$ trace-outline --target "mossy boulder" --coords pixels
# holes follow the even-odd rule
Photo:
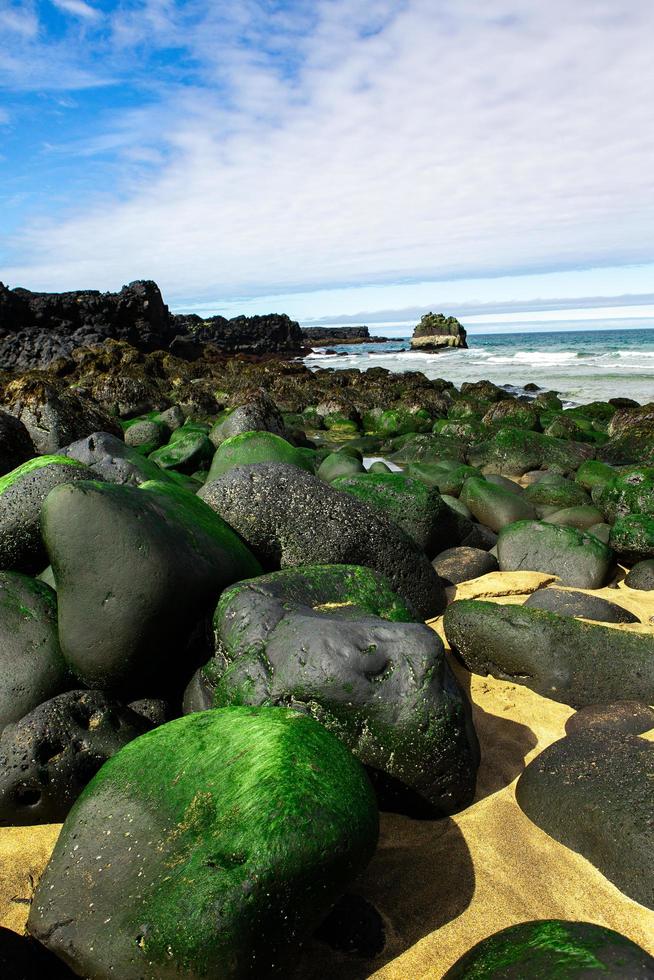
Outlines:
[[[449,605],[444,615],[444,627],[448,641],[468,670],[526,686],[542,696],[576,707],[622,700],[635,700],[650,703],[654,693],[654,634],[626,631],[538,609],[473,600],[460,600]]]
[[[346,493],[340,492],[313,475],[284,464],[271,463],[257,466],[235,467],[218,480],[206,483],[199,494],[248,544],[268,571],[308,564],[359,564],[373,569],[388,578],[395,591],[416,610],[423,619],[437,615],[444,608],[445,598],[441,584],[427,557],[411,538],[383,512]]]
[[[41,536],[41,507],[48,494],[54,487],[66,483],[90,478],[90,471],[79,462],[60,455],[46,455],[31,459],[0,478],[0,569],[11,569],[32,573],[42,569],[47,562]]]
[[[276,462],[290,464],[309,472],[313,472],[313,466],[304,453],[279,436],[266,431],[255,431],[240,434],[224,440],[216,450],[212,460],[206,482],[215,480],[234,466]]]
[[[158,449],[166,443],[170,436],[170,430],[164,424],[153,419],[146,418],[137,420],[125,429],[124,437],[126,445],[137,449],[146,456]]]
[[[393,445],[393,451],[388,457],[391,461],[401,465],[409,463],[434,463],[444,458],[451,459],[457,459],[461,462],[465,461],[466,450],[464,444],[458,439],[430,434],[411,434],[407,437],[403,437],[402,446]]]
[[[369,431],[388,437],[409,433],[429,431],[433,423],[429,412],[423,409],[412,411],[398,407],[382,411]]]
[[[422,482],[400,473],[378,474],[362,473],[357,475],[340,477],[331,484],[335,489],[349,493],[373,507],[382,511],[411,537],[421,549],[431,557],[457,539],[455,526],[448,508],[442,501],[437,490],[427,486]]]
[[[235,585],[222,595],[214,617],[216,653],[186,693],[185,707],[221,707],[234,704],[287,704],[306,712],[338,736],[371,771],[383,807],[412,809],[419,800],[425,812],[448,814],[472,801],[479,752],[468,706],[447,666],[440,638],[422,623],[410,622],[411,614],[382,577],[365,568],[349,566],[304,566]]]
[[[479,471],[473,467],[462,464],[451,467],[438,464],[409,464],[406,468],[407,475],[417,478],[426,484],[436,488],[440,493],[458,497],[466,480],[480,475]]]
[[[523,402],[516,399],[505,399],[494,402],[481,420],[483,425],[492,428],[496,428],[509,426],[521,429],[534,430],[539,428],[539,418],[536,410],[531,402]]]
[[[282,437],[286,436],[286,423],[275,403],[268,393],[262,389],[253,393],[242,405],[224,410],[216,420],[209,433],[209,440],[217,447],[227,439],[247,432],[258,431],[266,431]],[[303,428],[303,419],[299,414],[293,417],[293,428]]]
[[[536,512],[532,505],[520,495],[488,482],[482,478],[471,478],[464,483],[460,496],[461,501],[478,521],[497,532],[507,525],[517,521],[536,517]]]
[[[564,585],[580,588],[593,589],[601,588],[607,581],[613,566],[613,554],[610,548],[594,536],[578,530],[571,526],[550,524],[546,522],[522,520],[500,530],[497,546],[500,571],[536,571],[548,573],[558,576]]]
[[[644,514],[635,514],[618,518],[611,528],[609,542],[611,547],[622,561],[629,563],[638,562],[645,559],[654,558],[654,515]]]
[[[43,508],[43,535],[57,584],[59,633],[63,654],[74,675],[86,685],[136,697],[154,694],[153,685],[164,690],[189,673],[193,666],[185,663],[184,646],[189,636],[211,609],[222,589],[236,580],[261,573],[259,564],[239,538],[200,498],[169,483],[148,483],[139,488],[95,482],[82,482],[58,487],[48,497]]]
[[[524,494],[525,499],[533,506],[540,517],[545,517],[549,514],[565,508],[591,504],[590,497],[580,485],[571,480],[567,480],[554,484],[541,481],[526,488]]]
[[[214,454],[214,447],[207,435],[207,428],[187,423],[173,432],[168,443],[150,454],[149,459],[162,469],[167,470],[175,469],[181,473],[190,474],[199,469],[207,467]]]
[[[477,944],[452,966],[442,980],[587,980],[596,975],[599,980],[647,980],[654,975],[654,959],[643,949],[624,936],[608,928],[590,923],[552,919],[521,923],[500,931]]]
[[[593,492],[593,501],[603,512],[608,521],[612,522],[629,514],[639,514],[654,515],[654,467],[635,467],[625,473],[619,473],[603,485],[597,486]]]
[[[328,483],[333,483],[340,479],[345,479],[353,475],[361,474],[365,473],[365,468],[360,459],[346,452],[336,452],[330,454],[324,458],[316,472],[318,477]]]
[[[575,481],[587,491],[591,491],[596,487],[600,487],[605,485],[617,475],[615,469],[607,464],[597,460],[588,460],[581,465],[578,469],[575,476]]]
[[[378,814],[372,790],[363,768],[342,743],[310,717],[286,709],[246,707],[207,711],[178,719],[136,739],[106,763],[81,796],[68,817],[32,903],[28,926],[30,933],[84,976],[118,976],[123,980],[261,976],[288,969],[299,944],[308,937],[373,854],[378,836]]]
[[[583,462],[594,456],[594,448],[587,444],[557,439],[540,433],[512,428],[502,428],[492,438],[471,448],[468,452],[468,462],[485,472],[519,476],[531,470],[542,469],[553,469],[564,474],[576,471]]]
[[[44,701],[65,690],[72,681],[61,652],[57,629],[57,601],[55,592],[46,584],[19,573],[0,572],[0,732],[7,725],[18,720]]]
[[[567,507],[547,514],[547,522],[551,524],[558,524],[577,528],[579,530],[589,530],[603,521],[603,516],[599,510],[590,504]]]
[[[150,480],[169,481],[174,482],[181,486],[196,489],[191,478],[172,470],[163,470],[154,462],[144,456],[140,450],[129,446],[123,441],[108,433],[97,432],[65,448],[66,456],[87,466],[90,472],[83,479],[93,478],[106,482],[138,486]]]

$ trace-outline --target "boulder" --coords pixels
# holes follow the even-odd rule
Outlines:
[[[613,567],[613,556],[610,548],[593,535],[582,532],[573,527],[536,521],[518,521],[500,531],[497,545],[500,571],[540,571],[559,576],[562,585],[588,589],[599,589],[606,583]]]
[[[539,517],[545,517],[562,509],[584,505],[590,505],[591,501],[585,490],[575,482],[569,480],[554,484],[542,480],[537,483],[527,487],[524,493],[525,498],[535,509]]]
[[[460,496],[461,501],[478,521],[497,532],[509,524],[535,517],[536,513],[532,505],[520,495],[488,482],[482,478],[471,478],[464,483]]]
[[[618,518],[613,525],[610,532],[609,542],[610,546],[618,556],[620,560],[630,564],[654,558],[654,515],[646,514],[634,514]]]
[[[478,943],[454,964],[444,976],[443,980],[506,980],[555,980],[589,980],[597,975],[597,980],[650,980],[654,975],[654,959],[643,949],[624,936],[608,928],[594,924],[551,919],[520,923],[502,930]]]
[[[109,433],[97,432],[66,447],[62,451],[64,455],[85,465],[96,478],[104,482],[139,486],[150,480],[166,481],[176,475],[167,473],[137,450]]]
[[[379,474],[363,473],[338,478],[331,484],[338,490],[346,492],[384,513],[410,536],[426,554],[430,557],[458,539],[457,529],[449,508],[443,502],[437,490],[427,486],[422,482],[400,473]]]
[[[150,453],[149,459],[162,469],[166,471],[174,469],[181,473],[190,474],[203,468],[207,468],[214,455],[214,447],[207,435],[207,427],[194,424],[185,424],[173,432],[168,443]]]
[[[216,480],[235,466],[275,463],[288,464],[313,473],[313,463],[307,456],[306,452],[293,446],[281,437],[266,431],[257,431],[244,433],[224,440],[216,450],[212,460],[207,478],[207,484]]]
[[[16,468],[34,456],[35,450],[30,435],[23,423],[12,415],[0,410],[0,477]]]
[[[547,748],[529,764],[518,780],[516,791],[517,801],[527,816],[552,837],[585,857],[630,898],[650,908],[654,908],[654,850],[652,846],[652,814],[654,810],[654,745],[639,737],[614,731],[604,732],[596,728],[563,738]]]
[[[448,606],[444,618],[444,628],[449,643],[469,670],[527,686],[542,696],[576,707],[624,699],[648,702],[654,697],[654,634],[628,631],[524,606],[506,605],[475,600],[459,600]]]
[[[170,435],[170,431],[164,424],[153,419],[142,419],[136,421],[125,430],[124,437],[125,444],[130,447],[137,448],[146,455],[159,448],[166,443]]]
[[[410,612],[380,575],[358,566],[329,565],[288,569],[231,587],[223,593],[214,616],[215,656],[193,681],[185,696],[185,710],[244,704],[289,705],[314,717],[342,740],[373,773],[381,807],[412,808],[419,801],[426,813],[448,814],[472,802],[479,751],[467,703],[445,661],[442,643],[433,630],[412,620]]]
[[[483,426],[495,428],[510,426],[520,429],[531,430],[539,428],[538,414],[532,403],[515,399],[508,399],[504,398],[493,403],[481,420]]]
[[[638,617],[621,606],[595,595],[591,595],[571,589],[565,589],[552,586],[534,591],[524,603],[525,607],[545,610],[560,615],[578,617],[595,621],[614,624],[623,623],[639,623]]]
[[[220,592],[233,581],[259,574],[260,566],[239,538],[201,499],[169,483],[149,483],[140,488],[105,483],[81,482],[56,488],[48,497],[42,510],[43,535],[57,584],[59,633],[63,654],[73,673],[84,685],[134,697],[153,695],[174,685],[192,672],[193,664],[187,663],[183,645],[212,608]]]
[[[0,478],[0,569],[11,569],[33,573],[42,568],[47,562],[41,535],[41,507],[49,492],[56,486],[74,481],[88,479],[91,475],[88,469],[78,462],[59,455],[47,455],[32,459],[11,472]]]
[[[0,826],[62,822],[84,787],[107,760],[131,740],[153,727],[143,716],[118,703],[110,701],[102,692],[74,690],[59,695],[44,702],[15,723],[7,726],[0,736]]]
[[[596,508],[591,505],[585,504],[584,504],[564,508],[547,514],[547,523],[573,527],[581,531],[594,529],[603,522],[601,512]]]
[[[72,441],[80,439],[97,430],[107,431],[117,436],[122,434],[119,425],[93,402],[69,389],[60,382],[42,379],[37,376],[26,375],[11,381],[5,386],[2,395],[2,403],[5,410],[19,420],[26,428],[37,452],[41,454],[53,454]]]
[[[45,584],[18,573],[0,572],[0,731],[11,723],[17,721],[44,701],[71,687],[71,680],[61,652],[57,631],[57,602],[55,592]]]
[[[519,476],[531,470],[540,469],[554,470],[561,473],[570,473],[576,471],[581,464],[595,455],[594,448],[584,443],[558,439],[540,433],[509,427],[499,429],[492,438],[469,449],[467,455],[469,464],[481,469],[483,473],[496,473]]]
[[[568,720],[565,726],[566,734],[571,735],[598,729],[608,732],[614,731],[637,735],[647,732],[654,727],[654,709],[644,703],[635,701],[619,701],[608,704],[590,705],[575,712]]]
[[[467,546],[461,546],[448,549],[437,555],[432,564],[440,578],[447,584],[454,585],[480,576],[498,569],[497,559],[485,550]]]
[[[350,495],[337,491],[316,477],[296,467],[278,463],[234,467],[218,480],[207,482],[198,494],[245,540],[268,570],[307,564],[359,564],[373,569],[386,577],[395,591],[416,610],[420,618],[435,616],[444,608],[445,598],[442,586],[428,559],[411,538],[384,514]]]
[[[345,452],[336,452],[328,455],[323,459],[316,472],[318,477],[328,483],[333,483],[342,479],[346,480],[350,477],[365,473],[365,468],[361,460]]]
[[[647,466],[643,467],[635,467],[624,473],[619,473],[604,484],[596,487],[593,492],[593,502],[603,513],[606,519],[611,523],[622,517],[634,514],[642,514],[654,516],[654,467]]]
[[[122,980],[262,976],[290,968],[299,943],[310,935],[354,877],[363,870],[375,850],[379,815],[364,769],[344,745],[311,718],[282,708],[230,708],[197,713],[166,724],[131,742],[106,763],[84,791],[66,821],[31,905],[28,932],[52,951],[64,957],[78,975],[100,977],[114,975]]]
[[[637,563],[626,576],[623,583],[630,588],[643,591],[650,591],[654,590],[654,558]]]
[[[286,430],[281,413],[268,393],[261,388],[249,400],[235,408],[225,410],[216,421],[209,434],[209,438],[216,448],[228,438],[248,432],[259,431],[267,431],[281,437],[286,437]]]

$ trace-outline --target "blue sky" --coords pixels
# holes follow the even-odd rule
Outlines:
[[[645,322],[654,315],[654,127],[652,123],[654,4],[625,0],[296,0],[187,0],[25,0],[0,0],[0,280],[34,289],[117,288],[134,278],[154,278],[173,309],[223,313],[283,311],[308,322],[368,322],[374,327],[413,318],[426,309],[442,309],[479,328],[507,324]]]

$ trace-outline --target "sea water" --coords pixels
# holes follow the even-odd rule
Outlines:
[[[469,349],[451,349],[435,354],[410,351],[409,335],[381,344],[329,345],[337,354],[327,354],[324,348],[317,348],[304,360],[308,367],[337,369],[383,367],[393,372],[420,371],[430,379],[441,378],[452,381],[458,388],[462,382],[486,379],[520,392],[526,383],[534,383],[544,390],[556,390],[567,403],[581,403],[618,397],[628,397],[642,403],[654,401],[654,329],[627,328],[618,330],[542,331],[468,335]]]

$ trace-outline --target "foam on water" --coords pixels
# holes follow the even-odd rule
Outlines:
[[[464,381],[490,380],[500,385],[510,385],[519,390],[528,382],[559,391],[564,399],[576,403],[621,396],[643,402],[654,401],[654,329],[632,329],[619,330],[509,333],[468,336],[468,350],[448,350],[435,354],[410,350],[408,337],[379,345],[335,346],[336,354],[326,354],[325,349],[317,348],[304,360],[308,367],[337,369],[382,367],[394,372],[421,371],[430,379],[443,378],[459,386]]]

